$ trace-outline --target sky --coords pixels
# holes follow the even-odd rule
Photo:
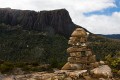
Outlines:
[[[46,10],[51,10],[64,8],[68,10],[71,17],[74,23],[83,27],[90,31],[90,32],[98,34],[120,34],[120,0],[0,0],[0,8],[4,8],[9,7],[13,9],[31,10],[39,11]]]

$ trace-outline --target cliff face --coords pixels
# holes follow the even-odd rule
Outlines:
[[[18,25],[22,26],[23,29],[32,30],[45,31],[51,33],[56,33],[61,34],[65,36],[70,36],[70,35],[77,26],[73,23],[71,19],[67,10],[63,9],[48,11],[42,11],[38,12],[27,10],[18,10],[7,8],[0,8],[0,23],[3,23],[8,24],[13,26]]]

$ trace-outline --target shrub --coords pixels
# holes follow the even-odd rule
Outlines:
[[[14,66],[15,65],[9,62],[4,62],[6,63],[0,64],[0,72],[3,73],[9,72],[13,70]]]
[[[104,58],[109,62],[109,64],[110,66],[119,70],[120,68],[120,52],[114,54],[116,54],[116,55],[112,57],[112,55],[110,54]]]

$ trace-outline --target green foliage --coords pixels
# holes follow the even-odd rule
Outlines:
[[[103,60],[106,58],[104,57],[110,54],[112,55],[110,56],[115,56],[120,50],[120,40],[114,40],[110,39],[100,36],[93,36],[95,37],[90,37],[89,41],[90,40],[89,48],[90,47],[92,49],[94,54],[96,55],[98,61],[99,60]]]
[[[33,71],[48,71],[52,70],[52,67],[50,65],[46,64],[42,64],[42,65],[37,62],[30,63],[22,62],[23,63],[19,62],[21,63],[17,62],[19,63],[7,62],[3,62],[5,63],[0,64],[0,72],[3,73],[10,73],[16,69],[16,68],[20,68],[24,71],[28,71],[26,72]]]
[[[3,73],[11,71],[14,67],[14,65],[13,64],[9,62],[5,62],[4,64],[0,64],[0,72]]]
[[[37,71],[48,70],[48,68],[44,67],[39,66],[42,64],[50,64],[49,69],[53,68],[61,68],[67,61],[68,53],[67,55],[66,50],[68,47],[68,43],[67,45],[68,40],[64,37],[59,35],[48,35],[48,33],[45,33],[36,31],[32,31],[24,30],[19,26],[15,26],[14,28],[11,26],[3,24],[0,24],[0,59],[4,60],[5,61],[12,62],[11,66],[9,66],[5,64],[0,64],[0,71],[4,72],[7,71],[11,70],[16,67],[24,68],[22,69],[24,70],[28,70]],[[117,56],[119,51],[120,51],[120,41],[118,40],[113,40],[98,36],[93,36],[95,37],[89,38],[90,45],[89,43],[89,48],[91,48],[92,49],[94,54],[97,56],[97,60],[104,60],[106,56],[107,61],[111,64],[110,65],[118,69],[120,59],[119,61],[118,57],[117,59],[113,59],[113,56]]]
[[[119,52],[117,53],[116,54],[116,55],[112,57],[110,53],[108,56],[105,57],[105,58],[113,68],[115,68],[119,70],[120,68],[120,52]]]
[[[114,59],[111,63],[111,64],[113,67],[117,67],[120,63],[120,59]]]
[[[17,64],[15,65],[19,67],[23,67],[27,64],[24,63],[36,63],[33,65],[44,64],[51,64],[53,68],[54,67],[58,67],[60,65],[61,67],[61,63],[65,63],[67,59],[67,57],[66,50],[68,46],[67,43],[67,39],[65,37],[58,35],[54,35],[50,36],[46,34],[48,33],[41,33],[36,31],[32,31],[22,30],[23,29],[19,27],[21,26],[14,26],[17,28],[12,29],[11,26],[3,24],[1,24],[0,27],[0,59],[4,60],[5,61],[9,61]]]

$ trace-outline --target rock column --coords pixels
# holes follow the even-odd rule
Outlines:
[[[83,29],[81,28],[77,28],[71,35],[70,40],[69,38],[68,44],[71,46],[67,49],[67,53],[71,54],[70,55],[70,57],[68,57],[68,61],[62,68],[62,70],[78,70],[89,69],[91,64],[96,62],[96,56],[92,54],[91,48],[90,50],[87,46],[87,42],[88,32],[87,32]]]

